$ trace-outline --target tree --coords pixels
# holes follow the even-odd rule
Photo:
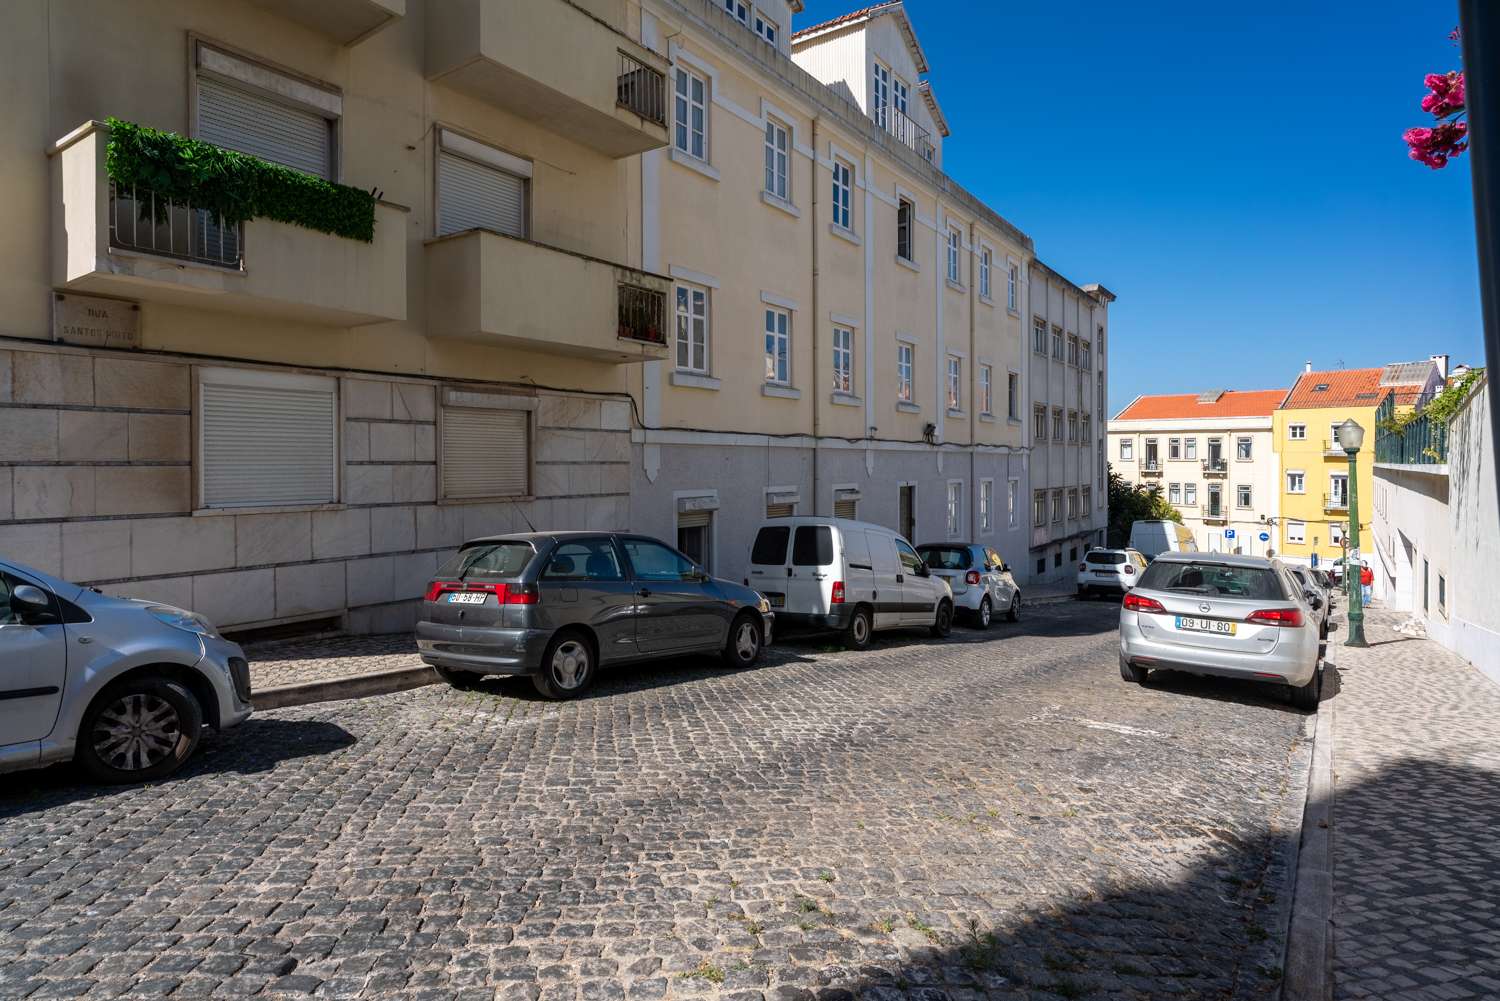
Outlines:
[[[1163,495],[1160,486],[1138,487],[1130,483],[1114,471],[1111,464],[1108,474],[1108,517],[1107,540],[1110,545],[1119,546],[1127,545],[1134,522],[1140,520],[1169,520],[1181,523],[1182,517],[1179,511],[1169,503]]]
[[[1402,136],[1409,146],[1409,157],[1437,170],[1445,167],[1450,159],[1463,153],[1468,147],[1468,128],[1465,98],[1465,79],[1462,71],[1451,71],[1445,74],[1428,74],[1423,81],[1429,92],[1421,101],[1422,110],[1431,114],[1439,124],[1432,128],[1420,127],[1408,129]],[[1449,36],[1457,45],[1459,34],[1456,28]]]

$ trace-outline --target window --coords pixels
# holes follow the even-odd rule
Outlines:
[[[1171,460],[1176,460],[1181,458],[1181,438],[1168,438],[1168,458]]]
[[[962,359],[951,355],[947,359],[947,374],[946,378],[947,390],[947,406],[950,411],[957,411],[961,409],[962,401]]]
[[[1424,558],[1422,562],[1423,564],[1423,597],[1422,601],[1424,613],[1429,611],[1430,595],[1430,564],[1428,559]]]
[[[1097,376],[1097,410],[1102,413],[1105,409],[1106,397],[1104,379],[1104,373],[1100,372]]]
[[[1181,483],[1169,483],[1168,496],[1169,503],[1176,505],[1181,503],[1182,496],[1181,493]]]
[[[437,235],[441,236],[473,229],[487,229],[518,238],[527,237],[529,186],[533,167],[530,162],[441,129],[437,169]]]
[[[892,75],[892,97],[895,110],[906,116],[909,110],[908,101],[909,94],[908,86],[900,77]]]
[[[1097,472],[1098,482],[1101,489],[1105,487],[1107,466],[1105,452],[1105,442],[1101,439],[1096,443],[1097,459]]]
[[[1338,507],[1347,507],[1348,499],[1348,473],[1335,473],[1329,475],[1329,503]]]
[[[1046,355],[1047,351],[1047,326],[1045,321],[1038,317],[1033,320],[1033,351],[1038,354]]]
[[[876,123],[882,127],[887,127],[889,118],[888,111],[891,93],[891,77],[890,70],[885,66],[877,62],[874,66],[872,110]]]
[[[707,83],[704,78],[682,67],[676,67],[674,81],[674,145],[676,149],[698,160],[708,160],[707,132],[708,125],[707,104]]]
[[[1092,358],[1091,345],[1088,340],[1080,340],[1080,364],[1083,369],[1087,370],[1092,369]]]
[[[1077,489],[1069,489],[1067,493],[1067,516],[1070,520],[1078,518],[1078,505],[1079,497]]]
[[[1040,442],[1047,440],[1047,416],[1045,407],[1039,405],[1034,407],[1033,424],[1033,441]]]
[[[985,479],[980,481],[979,502],[979,527],[982,534],[989,534],[993,532],[994,480]]]
[[[1184,506],[1197,506],[1197,485],[1193,483],[1184,484]]]
[[[1236,507],[1246,509],[1252,507],[1252,489],[1250,485],[1244,484],[1240,484],[1236,486]]]
[[[1209,517],[1218,518],[1223,516],[1222,495],[1222,486],[1216,483],[1207,485],[1207,504]]]
[[[1072,444],[1078,443],[1079,439],[1079,421],[1077,411],[1069,411],[1067,415],[1067,428],[1068,442]]]
[[[758,9],[754,18],[754,32],[772,46],[777,43],[778,27],[775,23],[764,17]]]
[[[1064,410],[1060,408],[1053,408],[1052,415],[1053,440],[1060,442],[1064,440],[1065,429]]]
[[[335,133],[342,107],[341,93],[286,76],[265,65],[254,63],[201,43],[197,47],[197,65],[208,69],[226,71],[197,77],[197,121],[195,138],[329,180],[336,178]],[[239,81],[245,79],[264,80],[264,88]],[[312,103],[304,103],[289,95],[304,93]]]
[[[1080,361],[1079,348],[1079,342],[1077,337],[1073,335],[1069,335],[1067,339],[1067,361],[1069,365],[1078,366]]]
[[[1019,374],[1014,372],[1008,372],[1007,377],[1008,409],[1007,414],[1010,420],[1019,420]]]
[[[765,192],[783,201],[788,201],[788,130],[783,124],[774,119],[768,118],[765,125],[764,176]]]
[[[1034,499],[1033,522],[1035,526],[1042,526],[1046,524],[1047,520],[1047,501],[1046,492],[1042,490],[1038,490],[1034,492]]]
[[[1286,489],[1288,493],[1299,494],[1305,493],[1305,479],[1303,471],[1288,471],[1286,474]]]
[[[1297,521],[1290,521],[1286,523],[1286,541],[1290,544],[1305,544],[1305,523]]]
[[[1133,440],[1128,438],[1120,439],[1119,448],[1119,456],[1122,461],[1133,461]]]
[[[625,579],[613,543],[607,538],[566,541],[560,544],[554,550],[543,572],[543,580],[580,580],[619,581]]]
[[[1306,440],[1306,424],[1297,423],[1295,424],[1288,424],[1288,440]]]
[[[202,368],[198,388],[198,467],[200,506],[204,508],[295,506],[334,503],[338,498],[338,381],[333,378],[242,369]]]
[[[1019,479],[1013,477],[1007,481],[1007,515],[1008,527],[1017,528]]]
[[[772,384],[789,385],[789,334],[790,314],[785,310],[774,308],[768,308],[764,310],[765,330],[765,381]]]
[[[979,367],[979,407],[982,414],[989,415],[993,413],[992,406],[992,366],[986,364]]]
[[[1046,561],[1045,556],[1037,559],[1035,572],[1038,575],[1045,573],[1046,567]]]
[[[947,280],[957,284],[960,280],[960,261],[961,233],[957,228],[949,227],[947,235],[946,252]]]
[[[793,542],[792,566],[827,566],[834,563],[832,532],[828,526],[805,525],[797,527]]]
[[[1238,437],[1236,443],[1236,451],[1237,459],[1241,461],[1249,461],[1253,459],[1253,439],[1249,437]]]
[[[677,285],[675,290],[676,346],[676,368],[683,371],[706,374],[709,370],[708,343],[708,293],[706,289],[684,285]]]
[[[898,200],[897,219],[897,256],[908,261],[915,262],[914,247],[913,219],[915,212],[915,206],[911,201],[902,197]]]
[[[694,570],[692,557],[653,540],[638,538],[625,538],[622,544],[636,580],[681,581],[690,579]],[[691,512],[695,514],[707,515],[711,521],[711,512]],[[680,524],[678,533],[680,540],[685,533]],[[689,513],[685,513],[679,518],[687,518]],[[695,527],[690,525],[689,531]]]
[[[1196,460],[1197,456],[1197,447],[1198,441],[1195,436],[1184,439],[1185,457],[1188,460]]]
[[[753,544],[750,562],[754,565],[782,566],[787,558],[787,548],[791,533],[790,526],[763,526],[759,531]]]
[[[1083,414],[1080,419],[1081,426],[1080,431],[1080,444],[1088,444],[1092,439],[1091,417],[1087,414]]]
[[[834,391],[847,394],[853,394],[852,372],[853,368],[853,330],[848,328],[835,327],[833,331],[833,353]]]
[[[750,9],[745,0],[723,0],[723,6],[730,16],[744,25],[749,26],[749,17]]]
[[[979,261],[979,295],[987,300],[991,297],[992,252],[988,247],[981,250]]]
[[[1329,534],[1329,540],[1332,545],[1337,546],[1341,545],[1345,535],[1345,526],[1341,523],[1337,522],[1333,522],[1328,524]]]
[[[1052,329],[1052,357],[1057,360],[1062,360],[1065,358],[1063,330],[1055,325]]]
[[[958,538],[963,532],[962,512],[963,486],[962,481],[949,481],[947,485],[946,506],[946,522],[947,534],[949,538]]]
[[[898,484],[898,523],[901,534],[908,539],[917,537],[916,528],[916,485],[911,483]]]
[[[898,344],[898,401],[909,404],[913,402],[914,350],[913,346],[909,344]]]
[[[1439,572],[1438,577],[1438,612],[1447,618],[1446,597],[1446,576]]]
[[[1091,487],[1086,486],[1081,488],[1081,515],[1086,518],[1091,510],[1091,506],[1092,492]]]
[[[443,406],[440,415],[439,444],[440,497],[454,500],[521,496],[530,492],[530,445],[529,412],[509,406],[505,397],[465,393],[465,406]]]
[[[1017,310],[1018,266],[1014,264],[1008,265],[1007,288],[1007,308],[1012,311]]]
[[[924,566],[924,561],[904,539],[899,538],[895,540],[899,559],[904,573],[913,574],[918,574]]]
[[[1062,489],[1055,489],[1052,493],[1052,521],[1059,524],[1063,519],[1064,497],[1064,493]]]
[[[850,166],[841,160],[835,159],[832,167],[833,199],[833,223],[846,230],[852,230],[851,200],[852,186],[852,171]]]

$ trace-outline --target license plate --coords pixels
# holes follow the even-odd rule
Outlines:
[[[449,604],[468,604],[472,605],[483,604],[487,598],[487,594],[480,592],[457,592],[450,593],[447,599]]]
[[[783,608],[785,605],[785,595],[778,593],[767,593],[766,596],[772,608]]]
[[[1116,576],[1114,573],[1106,571],[1095,571],[1095,575],[1098,577],[1105,577],[1112,578]]]
[[[1176,621],[1176,628],[1180,630],[1205,632],[1222,635],[1236,635],[1236,623],[1211,619],[1177,616]]]

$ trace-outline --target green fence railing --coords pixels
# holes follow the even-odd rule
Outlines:
[[[1448,428],[1446,422],[1434,420],[1420,413],[1398,429],[1388,427],[1396,419],[1393,397],[1389,395],[1377,410],[1376,419],[1377,430],[1375,448],[1375,462],[1408,465],[1429,465],[1446,464],[1448,455]]]

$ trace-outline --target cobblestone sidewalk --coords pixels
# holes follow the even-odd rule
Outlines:
[[[1338,691],[1325,694],[1322,712],[1333,711],[1334,824],[1334,998],[1455,999],[1500,997],[1500,714],[1500,687],[1432,640],[1406,638],[1393,631],[1401,616],[1378,608],[1366,613],[1367,650],[1333,647],[1328,658],[1338,667]]]
[[[422,666],[412,633],[336,637],[295,642],[285,641],[250,646],[246,648],[251,668],[252,688],[257,691],[275,687],[316,682]]]

